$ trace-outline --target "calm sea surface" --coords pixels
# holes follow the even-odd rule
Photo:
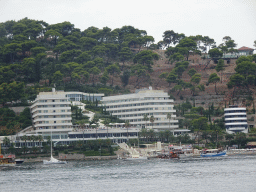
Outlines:
[[[256,156],[230,156],[219,158],[198,158],[183,160],[161,160],[157,159],[138,161],[108,160],[106,161],[71,161],[65,165],[43,165],[43,163],[25,163],[14,168],[0,169],[0,192],[13,191],[17,192],[20,191],[30,192],[37,191],[128,191],[136,192],[139,191],[161,191],[173,191],[177,192],[182,191],[242,191],[256,191]]]

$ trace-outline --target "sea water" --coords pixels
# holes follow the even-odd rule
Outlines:
[[[24,192],[43,191],[90,191],[130,191],[134,192],[141,191],[145,191],[149,192],[154,191],[173,191],[177,192],[182,191],[226,191],[256,191],[256,156],[226,156],[228,157],[205,158],[197,158],[173,160],[163,160],[159,159],[126,161],[122,160],[71,161],[67,164],[53,165],[45,165],[41,162],[37,163],[25,163],[19,166],[12,168],[0,169],[0,192],[13,191],[17,192],[20,191]]]

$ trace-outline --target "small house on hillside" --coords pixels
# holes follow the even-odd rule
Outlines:
[[[239,55],[252,55],[254,50],[254,49],[243,46],[244,47],[239,48],[238,51]]]

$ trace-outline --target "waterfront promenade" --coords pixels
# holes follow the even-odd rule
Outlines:
[[[122,154],[126,152],[125,151],[121,149],[116,152],[116,155],[110,156],[86,156],[83,154],[67,154],[61,153],[57,156],[54,156],[54,158],[56,158],[60,160],[74,161],[75,160],[83,161],[98,160],[110,160],[117,159],[118,155],[122,158]],[[227,156],[243,156],[252,155],[256,155],[256,149],[232,149],[227,151]],[[51,157],[35,157],[37,158],[32,157],[30,158],[25,158],[24,161],[25,163],[32,162],[43,162],[43,160],[47,160]],[[199,157],[199,154],[195,154],[192,158],[195,157]]]

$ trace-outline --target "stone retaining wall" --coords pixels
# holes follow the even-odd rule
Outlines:
[[[82,154],[68,154],[60,153],[58,159],[61,160],[102,160],[117,159],[117,156],[86,156]]]

